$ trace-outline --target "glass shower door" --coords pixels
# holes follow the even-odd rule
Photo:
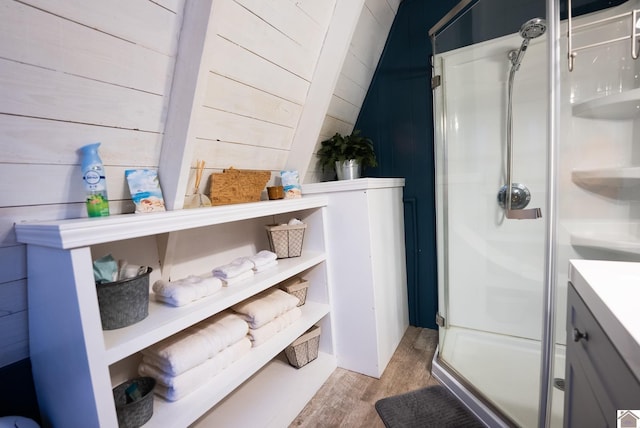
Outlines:
[[[435,75],[440,75],[440,84],[434,91],[436,122],[436,160],[438,216],[439,306],[445,328],[440,329],[439,360],[491,405],[496,407],[518,426],[536,426],[538,413],[542,296],[544,276],[545,223],[543,218],[509,219],[500,200],[506,196],[500,192],[510,174],[514,189],[511,199],[515,211],[523,199],[530,199],[525,209],[536,208],[545,211],[546,170],[547,74],[545,34],[539,34],[528,39],[517,30],[536,16],[517,16],[513,20],[511,34],[439,53],[434,56]],[[490,13],[478,2],[437,37],[444,41],[449,33],[459,35],[471,28],[477,28]],[[511,83],[511,123],[509,127],[509,87]],[[562,423],[560,413],[556,418],[559,427]],[[512,135],[510,149],[508,143],[510,127]]]
[[[638,61],[633,61],[629,34],[639,25],[631,11],[640,12],[640,0],[621,2],[590,1],[574,21],[574,49],[580,49],[571,73],[567,66],[567,21],[560,23],[560,86],[553,88],[560,96],[557,121],[562,125],[559,130],[556,219],[555,268],[545,272],[545,245],[546,219],[514,220],[506,218],[504,208],[498,205],[499,188],[507,182],[509,97],[512,105],[512,182],[524,185],[531,192],[529,206],[546,211],[548,68],[545,35],[530,39],[524,57],[518,54],[527,36],[519,29],[533,18],[545,15],[544,4],[534,1],[542,10],[510,7],[511,2],[496,0],[472,1],[438,33],[434,39],[434,75],[441,77],[434,90],[435,135],[440,331],[438,362],[474,395],[507,417],[515,426],[538,427],[543,299],[546,276],[555,273],[557,296],[554,356],[551,426],[562,427],[566,305],[569,259],[640,261],[638,239],[638,151],[635,145],[640,101]],[[519,67],[513,80],[512,98],[509,89],[514,60],[520,56]]]

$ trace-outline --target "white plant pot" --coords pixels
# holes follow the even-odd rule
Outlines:
[[[358,161],[353,159],[351,160],[341,161],[343,162],[338,161],[335,163],[335,167],[337,174],[338,180],[347,180],[356,179],[360,178],[360,165]]]

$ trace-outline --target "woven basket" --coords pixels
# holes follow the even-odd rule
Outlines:
[[[117,416],[118,424],[119,428],[138,428],[147,422],[153,416],[153,392],[156,382],[154,378],[148,377],[140,377],[124,382],[113,389],[113,393]],[[134,383],[137,383],[142,398],[136,401],[127,403],[126,389]]]
[[[277,258],[284,258],[297,257],[301,256],[305,230],[307,225],[305,223],[300,225],[267,225],[266,227],[271,250],[277,254]]]
[[[103,330],[112,330],[128,326],[140,321],[148,316],[149,298],[149,275],[152,271],[152,268],[148,267],[146,273],[133,278],[108,283],[96,284],[98,301],[102,326]]]
[[[279,288],[292,295],[298,298],[299,302],[296,306],[301,306],[305,304],[307,293],[308,288],[309,284],[307,280],[299,277],[295,277],[290,279],[279,284]]]
[[[318,354],[320,336],[321,330],[319,326],[314,325],[285,349],[285,354],[289,362],[289,364],[297,368],[300,368],[317,358]]]
[[[241,170],[230,168],[220,173],[215,173],[211,174],[210,187],[210,199],[213,206],[251,202],[260,201],[262,191],[271,177],[271,171],[247,170]]]

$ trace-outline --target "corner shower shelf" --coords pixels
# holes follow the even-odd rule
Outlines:
[[[582,247],[635,255],[640,255],[640,237],[637,232],[640,231],[640,222],[634,221],[627,222],[623,221],[579,221],[565,223],[565,227],[570,237],[571,245],[575,247]]]
[[[585,186],[604,187],[626,188],[640,185],[640,167],[616,167],[612,168],[601,168],[581,170],[574,170],[572,173],[572,179],[574,183]]]
[[[604,234],[600,234],[588,232],[571,235],[571,245],[574,246],[592,248],[625,253],[630,254],[640,255],[640,241],[638,237],[630,234],[616,233]]]
[[[596,119],[619,120],[634,119],[640,115],[640,88],[602,97],[575,104],[572,108],[572,112],[574,116],[578,117]]]

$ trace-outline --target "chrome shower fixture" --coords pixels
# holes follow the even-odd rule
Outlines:
[[[547,28],[545,19],[539,18],[534,18],[524,23],[520,30],[520,34],[523,39],[522,43],[519,49],[510,51],[508,55],[515,72],[518,70],[525,52],[528,47],[530,40],[538,37],[544,34]]]
[[[524,23],[520,30],[520,35],[523,39],[521,46],[518,50],[514,50],[510,51],[508,57],[511,63],[508,84],[506,148],[506,184],[499,190],[498,199],[500,206],[504,208],[505,217],[509,219],[536,219],[542,216],[540,208],[533,208],[525,209],[530,200],[530,193],[526,186],[522,184],[512,182],[513,172],[513,90],[515,75],[520,66],[523,57],[531,39],[536,38],[544,34],[547,28],[545,20],[541,18],[534,18]]]

